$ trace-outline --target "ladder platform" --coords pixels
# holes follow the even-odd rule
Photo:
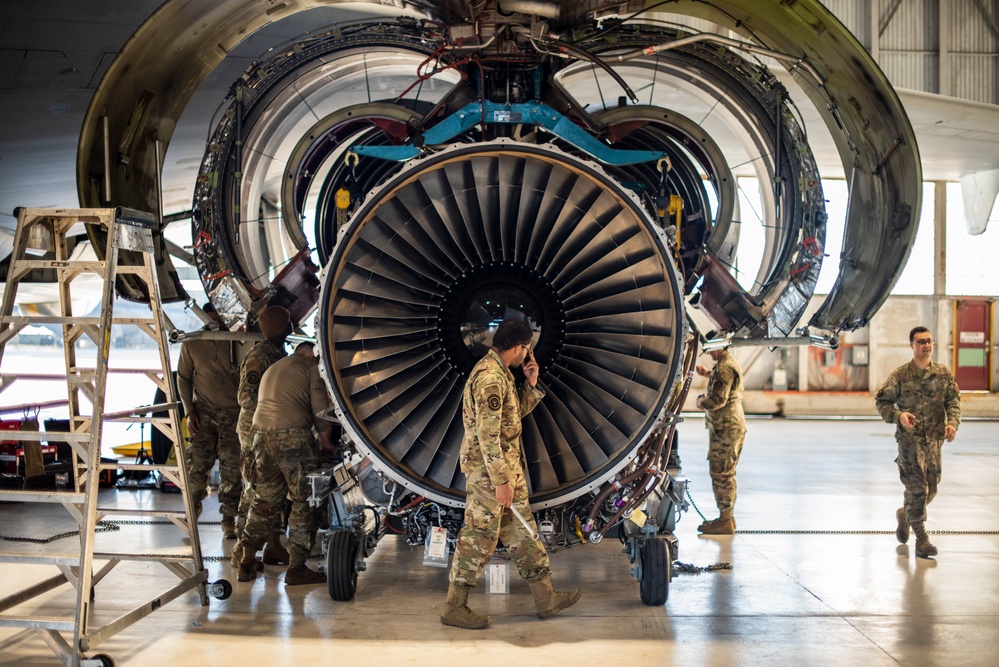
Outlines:
[[[81,492],[37,491],[0,490],[0,501],[13,502],[37,502],[71,504],[81,504],[85,502],[86,496],[86,492]]]
[[[32,629],[50,630],[54,630],[66,632],[73,632],[75,628],[75,620],[66,620],[66,617],[34,616],[9,616],[0,614],[0,626],[7,627],[16,627]]]

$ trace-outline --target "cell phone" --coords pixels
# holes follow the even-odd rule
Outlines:
[[[525,362],[528,362],[532,360],[532,352],[530,348],[527,348],[527,350],[525,358]]]

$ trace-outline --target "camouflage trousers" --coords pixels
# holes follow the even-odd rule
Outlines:
[[[256,432],[252,448],[255,455],[255,493],[239,544],[245,554],[253,554],[262,547],[274,525],[274,516],[281,511],[285,497],[290,496],[292,506],[289,522],[289,541],[290,567],[305,563],[311,551],[318,526],[318,516],[308,504],[311,488],[306,476],[320,466],[319,451],[310,429],[297,429],[277,432]]]
[[[899,469],[900,478],[904,486],[904,506],[907,519],[911,524],[926,521],[926,506],[934,499],[942,475],[941,454],[943,440],[914,437],[906,433],[904,437],[897,437],[898,445],[898,456],[895,460]]]
[[[745,436],[745,430],[730,430],[722,434],[710,433],[709,440],[709,449],[707,457],[716,505],[720,513],[731,512],[734,508],[737,494],[736,475],[736,469],[741,453]]]
[[[218,460],[220,481],[218,493],[221,515],[236,517],[242,488],[240,465],[240,444],[235,430],[239,412],[238,408],[229,410],[215,410],[196,404],[200,421],[198,432],[190,437],[187,448],[187,471],[189,490],[194,506],[200,508],[203,500],[208,494],[208,475]]]
[[[241,419],[237,431],[241,447],[240,454],[240,463],[242,476],[243,490],[238,507],[238,516],[245,522],[256,493],[255,489],[256,481],[256,457],[253,446],[254,432],[251,428],[246,428]],[[275,513],[273,527],[273,532],[284,533],[284,519],[283,508]]]
[[[514,559],[521,577],[530,582],[542,580],[551,575],[549,560],[544,544],[531,536],[509,508],[504,508],[496,501],[495,488],[485,473],[473,473],[468,478],[466,485],[466,505],[464,513],[464,524],[458,536],[449,580],[451,584],[469,587],[474,587],[478,578],[484,571],[495,550],[500,539],[506,547],[508,554]],[[529,504],[526,484],[521,475],[518,480],[511,480],[515,486],[513,504],[527,521],[535,534],[538,530]]]

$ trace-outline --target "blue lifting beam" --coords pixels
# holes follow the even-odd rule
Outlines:
[[[516,104],[503,104],[486,101],[484,111],[481,103],[470,103],[424,133],[424,145],[438,145],[443,144],[485,120],[485,124],[526,124],[543,128],[583,151],[602,163],[617,166],[657,161],[666,157],[667,153],[660,151],[622,150],[614,149],[604,144],[548,105],[536,101]],[[356,146],[352,150],[359,155],[400,162],[418,157],[421,149],[411,144],[396,146]]]

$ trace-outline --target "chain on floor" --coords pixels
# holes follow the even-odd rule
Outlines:
[[[895,535],[895,530],[788,530],[773,529],[769,530],[735,530],[737,535]],[[141,521],[118,520],[98,522],[94,533],[117,532],[124,526],[172,525],[170,521]],[[702,567],[675,560],[674,567],[677,573],[686,574],[699,574],[705,572],[728,571],[733,569],[732,563],[721,562]],[[79,529],[41,538],[0,535],[0,541],[6,541],[36,544],[45,544],[79,534]],[[926,533],[943,536],[992,536],[999,535],[999,530],[935,530]],[[220,562],[229,560],[226,556],[202,556],[204,562]],[[696,505],[687,489],[687,497],[691,505],[702,519],[707,520]],[[199,526],[222,525],[219,520],[209,522],[199,522]],[[320,558],[319,555],[310,558]]]

